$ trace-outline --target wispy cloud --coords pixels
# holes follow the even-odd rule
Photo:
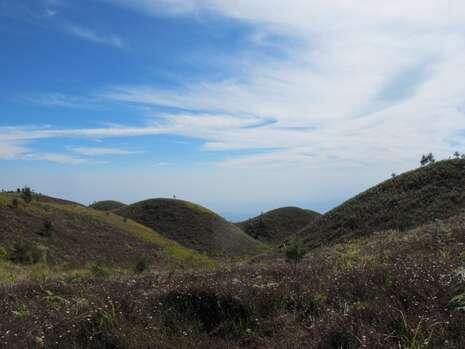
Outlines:
[[[69,155],[57,153],[31,153],[26,155],[22,158],[29,160],[39,160],[53,162],[61,164],[72,165],[78,165],[84,163],[86,160],[76,157]]]
[[[139,151],[132,151],[123,149],[115,148],[93,147],[77,147],[75,148],[69,148],[71,151],[77,154],[85,156],[95,156],[118,155],[123,155],[140,154],[144,152]]]
[[[59,13],[60,9],[67,5],[61,0],[40,0],[30,1],[2,0],[0,3],[0,16],[7,16],[21,19],[30,22],[34,22],[40,20],[51,20]]]
[[[16,140],[9,140],[1,139],[0,137],[0,161],[1,159],[5,160],[16,159],[29,152],[29,149],[24,146],[22,141]]]
[[[239,77],[212,82],[208,77],[187,83],[175,90],[151,86],[118,86],[108,89],[103,97],[118,101],[142,105],[178,108],[193,112],[171,117],[169,132],[203,139],[207,150],[270,149],[266,154],[228,156],[223,164],[229,166],[259,166],[267,164],[286,166],[295,163],[330,163],[335,159],[358,162],[362,159],[374,163],[410,162],[427,148],[444,157],[452,152],[449,140],[457,129],[465,129],[462,111],[465,88],[461,82],[464,78],[465,44],[462,37],[465,30],[465,7],[461,1],[455,0],[444,3],[433,1],[375,1],[355,3],[337,0],[319,0],[310,2],[301,0],[280,1],[276,0],[183,0],[173,5],[169,2],[112,0],[120,6],[126,6],[148,15],[188,15],[210,12],[255,24],[257,44],[269,34],[286,32],[289,36],[299,38],[300,45],[292,49],[285,58],[242,56],[240,62],[230,59],[223,62],[226,67],[238,66]],[[223,128],[201,115],[206,114],[222,115]],[[244,126],[257,121],[274,120],[272,124],[256,128]]]
[[[75,25],[76,24],[68,24],[64,26],[64,29],[68,34],[73,35],[84,40],[96,43],[110,46],[122,49],[126,47],[126,45],[122,39],[119,36],[111,34],[112,35],[98,33],[91,29]]]
[[[45,93],[41,94],[29,96],[24,97],[23,100],[30,103],[47,106],[55,107],[78,108],[91,108],[95,109],[99,101],[97,98],[94,98],[82,96],[69,95],[61,93]]]

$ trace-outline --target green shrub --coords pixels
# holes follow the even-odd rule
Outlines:
[[[51,220],[47,218],[46,218],[43,223],[43,225],[41,231],[40,230],[39,235],[46,237],[51,237],[53,230],[53,224]]]
[[[106,278],[110,276],[110,271],[104,266],[100,263],[93,262],[90,266],[90,270],[93,275],[100,278]]]
[[[12,203],[11,201],[11,205],[10,207],[14,209],[18,208],[19,204],[19,202],[17,198],[13,198]]]
[[[140,273],[144,272],[145,271],[149,268],[150,264],[148,258],[144,256],[140,258],[139,259],[135,266],[135,272]]]
[[[44,262],[46,259],[45,251],[39,248],[39,247],[32,243],[24,241],[19,241],[14,243],[14,244],[9,255],[9,259],[14,263],[21,264],[35,264],[40,262]]]
[[[293,264],[294,265],[294,269],[296,269],[299,262],[301,262],[306,252],[304,245],[301,240],[294,240],[287,246],[285,251],[286,259],[288,262]]]
[[[21,192],[22,192],[21,196],[23,200],[27,203],[30,203],[32,200],[33,196],[32,191],[30,187],[24,187]]]
[[[450,309],[465,311],[465,293],[463,293],[456,296],[451,299],[448,305]]]
[[[9,259],[8,258],[8,252],[4,247],[0,246],[0,261],[3,260]]]
[[[159,304],[163,305],[158,310],[164,321],[164,324],[167,329],[175,333],[183,330],[183,328],[189,328],[198,333],[206,333],[228,338],[236,338],[248,333],[256,328],[256,324],[254,312],[251,308],[244,304],[237,298],[226,295],[222,295],[211,291],[197,290],[192,289],[186,292],[173,291],[162,297]]]

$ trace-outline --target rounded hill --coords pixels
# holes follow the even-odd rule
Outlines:
[[[402,174],[373,187],[338,206],[308,225],[297,235],[304,240],[309,247],[317,246],[329,242],[336,242],[367,235],[374,232],[392,229],[403,231],[424,224],[451,217],[463,211],[465,207],[465,160],[457,159],[440,161]]]
[[[216,256],[238,256],[254,254],[263,250],[263,245],[246,234],[239,228],[205,207],[185,201],[172,199],[150,199],[116,210],[115,213],[129,218],[155,230],[166,237],[192,249]]]
[[[313,211],[295,207],[284,207],[269,211],[258,216],[236,224],[238,226],[249,235],[258,240],[269,243],[279,243],[297,232],[320,216],[322,215]]]
[[[110,200],[105,200],[107,201],[100,201],[96,202],[89,206],[91,208],[102,211],[112,211],[126,206],[126,204],[122,203],[122,202]]]

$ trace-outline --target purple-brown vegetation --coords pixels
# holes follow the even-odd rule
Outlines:
[[[0,307],[5,315],[0,318],[0,344],[12,348],[34,347],[152,348],[240,348],[244,347],[261,348],[465,348],[464,278],[465,215],[405,232],[388,231],[358,240],[312,251],[294,274],[293,267],[272,255],[266,255],[259,261],[207,271],[152,273],[134,277],[92,278],[68,278],[60,281],[28,282],[0,288]]]

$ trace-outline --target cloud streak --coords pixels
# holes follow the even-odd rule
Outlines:
[[[94,31],[88,28],[83,27],[72,24],[66,24],[63,29],[69,34],[90,42],[101,44],[117,48],[122,49],[126,47],[125,43],[119,36],[115,35],[101,34]]]
[[[93,147],[77,147],[75,148],[70,148],[71,151],[77,154],[85,156],[96,156],[119,155],[123,155],[140,154],[143,152],[139,151],[132,151],[123,149],[115,148]]]
[[[270,149],[267,154],[228,157],[223,164],[230,166],[249,166],[269,164],[276,160],[275,164],[331,162],[335,159],[345,159],[357,163],[362,159],[377,164],[388,162],[411,162],[422,152],[431,150],[444,157],[453,152],[449,140],[457,129],[465,129],[464,117],[459,111],[465,95],[463,65],[465,61],[465,6],[459,1],[374,1],[357,3],[344,1],[260,0],[180,0],[173,8],[165,1],[134,1],[114,0],[120,6],[126,6],[150,15],[197,15],[208,12],[255,24],[258,37],[284,32],[302,41],[285,58],[242,56],[239,64],[234,58],[223,62],[227,66],[238,66],[241,76],[211,82],[208,78],[186,83],[175,91],[151,86],[118,86],[108,89],[102,96],[111,100],[147,106],[177,108],[191,111],[191,115],[173,116],[171,132],[203,139],[207,150]],[[229,115],[229,120],[274,120],[273,124],[253,129],[226,124],[221,128],[204,124],[198,113]]]

